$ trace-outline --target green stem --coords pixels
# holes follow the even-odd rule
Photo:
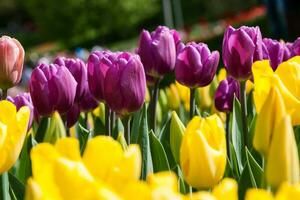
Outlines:
[[[127,116],[125,116],[123,120],[124,128],[125,138],[128,145],[130,144],[130,140],[131,138],[130,139],[131,124],[130,126],[131,122],[131,116],[129,115]]]
[[[149,109],[150,119],[149,117],[150,130],[152,129],[155,133],[156,127],[156,107],[158,99],[158,95],[160,79],[158,79],[155,83],[152,94],[151,103],[150,101]]]
[[[240,81],[240,98],[241,106],[242,128],[243,132],[244,144],[247,148],[248,145],[248,135],[247,118],[247,114],[246,93],[246,82],[244,81]]]
[[[111,113],[110,109],[106,103],[105,105],[105,122],[106,134],[109,136],[111,136],[111,129],[110,125],[111,127],[110,117]]]
[[[195,88],[191,88],[190,91],[190,119],[192,119],[195,114],[195,93],[196,89]]]
[[[229,112],[227,113],[226,114],[226,142],[227,154],[229,161],[231,161],[230,146],[230,131],[229,127],[230,121],[230,112]]]
[[[9,183],[8,172],[5,172],[0,175],[1,176],[0,179],[1,184],[0,185],[0,199],[4,199],[2,200],[8,199],[6,200],[10,199],[9,190]]]
[[[114,132],[116,117],[116,113],[115,112],[111,110],[111,116],[109,117],[111,117],[110,121],[111,125],[110,123],[111,132],[111,136],[110,134],[111,137],[114,133],[112,132]]]

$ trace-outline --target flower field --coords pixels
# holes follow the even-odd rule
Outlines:
[[[0,86],[1,90],[0,113],[0,200],[120,200],[144,199],[163,200],[167,199],[200,200],[236,200],[240,199],[253,200],[300,200],[300,168],[299,164],[300,128],[300,38],[291,43],[263,37],[259,27],[227,27],[223,39],[222,52],[215,51],[204,43],[189,42],[185,44],[177,31],[160,25],[152,33],[144,29],[140,34],[139,41],[134,52],[113,52],[108,49],[100,51],[91,51],[87,60],[76,58],[58,56],[49,63],[39,63],[33,70],[25,92],[14,96],[9,96],[8,90],[18,84],[22,77],[25,52],[19,41],[8,36],[1,36],[0,41]]]

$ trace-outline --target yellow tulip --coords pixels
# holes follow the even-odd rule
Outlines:
[[[219,200],[238,200],[238,187],[237,183],[234,179],[226,178],[225,178],[216,186],[214,188],[212,192],[215,197]]]
[[[167,89],[166,87],[166,93],[168,100],[169,105],[171,109],[175,110],[179,108],[180,104],[180,95],[178,90],[175,84],[171,84]]]
[[[266,179],[268,184],[274,188],[278,188],[280,184],[284,182],[288,182],[294,184],[298,183],[300,179],[299,164],[298,152],[290,116],[286,115],[275,127],[269,151],[267,158],[266,171]]]
[[[283,183],[279,188],[279,189],[276,194],[276,200],[293,200],[300,199],[300,186],[299,184],[295,185],[292,185],[288,183]]]
[[[257,117],[254,136],[253,141],[253,145],[255,149],[265,156],[267,157],[270,146],[272,137],[275,130],[275,126],[280,122],[287,113],[286,112],[285,106],[282,98],[280,93],[279,93],[278,89],[273,86],[272,87],[268,95]]]
[[[254,80],[254,92],[253,94],[255,106],[258,113],[260,112],[261,108],[265,101],[268,94],[273,86],[277,88],[282,96],[288,113],[291,115],[293,125],[297,125],[300,124],[300,117],[298,114],[300,110],[300,57],[295,57],[280,64],[274,73],[269,64],[268,60],[254,62],[252,69]]]
[[[190,89],[187,87],[183,85],[176,81],[175,84],[178,90],[180,97],[180,98],[184,105],[184,107],[188,112],[190,108]]]
[[[201,109],[205,109],[209,108],[212,104],[212,99],[210,95],[210,85],[209,85],[205,87],[201,87],[197,89],[199,98],[199,105]]]
[[[171,116],[170,131],[170,147],[173,155],[176,162],[179,163],[179,155],[180,147],[182,140],[183,134],[184,136],[185,127],[184,125],[179,118],[176,112],[174,111],[173,111]]]
[[[0,175],[4,172],[9,170],[17,160],[22,148],[25,138],[27,131],[28,123],[29,121],[30,111],[28,107],[24,107],[20,108],[18,113],[14,104],[8,101],[4,100],[5,101],[0,101]]]
[[[186,198],[184,199],[189,200],[218,200],[214,195],[209,192],[205,191],[198,191],[200,192],[196,192],[191,194],[186,195]]]
[[[209,188],[214,186],[220,181],[224,174],[226,163],[226,148],[225,133],[222,120],[215,114],[206,118],[195,117],[191,120],[187,126],[182,142],[180,150],[180,163],[183,173],[185,180],[192,186],[196,188]]]
[[[271,193],[268,191],[261,189],[248,189],[245,196],[245,200],[274,200],[272,193]]]
[[[226,70],[224,69],[226,68],[221,68],[218,73],[217,78],[219,82],[220,82],[226,78],[227,74]]]

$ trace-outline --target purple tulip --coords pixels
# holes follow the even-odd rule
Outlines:
[[[116,59],[117,55],[117,53],[113,53],[108,51],[96,51],[91,53],[88,59],[88,65],[87,63],[88,69],[88,82],[90,91],[95,98],[99,101],[104,101],[104,82],[107,71],[113,64],[113,63]]]
[[[263,59],[262,44],[262,38],[261,33],[259,27],[249,27],[243,26],[238,29],[234,29],[233,27],[229,26],[226,31],[224,35],[222,51],[223,62],[228,74],[233,77],[237,80],[245,80],[249,79],[252,75],[251,69],[253,62]]]
[[[84,112],[88,112],[94,109],[98,106],[98,102],[97,101],[93,96],[89,90],[88,85],[86,87],[86,91],[84,96],[81,100],[79,104],[80,110]]]
[[[227,78],[221,81],[218,86],[215,93],[215,105],[216,109],[222,112],[228,112],[232,111],[233,105],[234,96],[236,96],[238,98],[240,97],[239,93],[240,88],[239,87],[239,82],[234,79],[230,77],[227,77]]]
[[[74,103],[72,107],[69,110],[66,115],[67,116],[66,119],[67,119],[66,122],[67,127],[69,128],[71,127],[77,122],[80,115],[80,109],[78,104],[76,103]]]
[[[30,93],[34,107],[39,115],[44,116],[50,116],[55,110],[62,114],[66,113],[72,106],[74,102],[75,98],[77,83],[74,78],[70,72],[65,66],[61,66],[54,64],[47,65],[45,64],[41,64],[34,69],[31,76],[29,90],[30,88]]]
[[[118,55],[117,59],[114,63],[113,66],[108,69],[106,74],[104,88],[105,98],[106,102],[111,109],[119,114],[124,115],[138,110],[143,104],[145,100],[146,88],[146,81],[144,69],[142,64],[138,55],[132,54],[125,52]]]
[[[34,115],[34,108],[33,106],[31,97],[29,93],[25,92],[23,93],[22,93],[13,98],[9,96],[8,95],[7,100],[11,102],[12,102],[16,107],[18,111],[21,107],[26,106],[30,109],[30,117],[28,125],[28,129],[30,129],[31,126],[33,121]]]
[[[75,98],[75,102],[78,102],[83,98],[85,90],[85,85],[87,81],[87,68],[85,63],[81,60],[77,58],[76,59],[61,57],[57,57],[54,62],[54,64],[67,67],[75,79],[77,83],[76,94]]]
[[[207,45],[202,43],[197,44],[193,42],[187,44],[180,52],[177,57],[175,69],[176,80],[180,83],[186,86],[191,88],[202,87],[209,85],[213,79],[215,75],[219,61],[219,52],[217,51],[210,52],[210,51]]]
[[[293,53],[293,49],[292,51],[293,47],[293,43],[287,42],[286,42],[284,46],[284,52],[283,61],[285,61],[289,59],[294,56]]]
[[[284,61],[285,46],[283,43],[276,40],[271,39],[267,38],[264,38],[263,41],[263,59],[269,59],[271,67],[272,67],[273,71],[274,71],[277,69],[278,65]]]
[[[294,42],[292,46],[292,50],[293,56],[299,56],[300,54],[300,37],[298,37]]]
[[[168,73],[173,71],[175,66],[176,56],[176,45],[180,42],[180,38],[178,33],[174,30],[170,30],[169,28],[163,26],[159,26],[157,29],[150,34],[147,30],[143,30],[140,36],[139,42],[139,46],[137,52],[140,56],[145,69],[146,74],[150,75],[157,78],[163,76]]]

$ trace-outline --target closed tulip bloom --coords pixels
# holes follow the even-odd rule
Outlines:
[[[192,119],[187,126],[182,142],[180,152],[180,162],[181,168],[183,172],[184,177],[187,183],[196,188],[210,188],[216,185],[222,178],[224,174],[226,163],[226,149],[225,132],[222,121],[218,116],[215,114],[206,118],[201,118],[197,116]]]
[[[39,115],[44,116],[50,116],[54,111],[58,111],[60,114],[64,114],[70,109],[74,102],[75,98],[77,83],[72,75],[68,69],[64,66],[59,66],[55,64],[45,65],[47,64],[41,64],[33,70],[30,81],[30,93],[34,107]]]
[[[284,55],[283,60],[285,61],[289,59],[294,56],[293,51],[293,43],[287,42],[285,43],[284,44]]]
[[[243,26],[238,29],[234,29],[233,27],[229,26],[226,31],[224,35],[222,51],[222,55],[224,64],[228,74],[237,80],[246,80],[250,78],[252,73],[251,69],[253,62],[263,59],[262,46],[262,40],[261,33],[259,27],[249,27]]]
[[[22,93],[13,98],[9,96],[8,95],[7,100],[13,103],[16,107],[18,111],[19,111],[21,107],[26,106],[29,108],[30,112],[30,117],[28,125],[28,129],[30,129],[31,126],[33,121],[34,115],[34,109],[31,97],[29,93],[25,92],[23,93]]]
[[[0,174],[1,174],[7,171],[11,168],[18,158],[22,148],[26,135],[30,114],[30,110],[27,106],[21,107],[17,112],[16,106],[12,103],[8,101],[4,100],[5,101],[0,101],[0,139],[1,143],[0,148],[0,155],[1,159],[0,166]]]
[[[248,189],[245,196],[245,200],[274,200],[273,196],[271,192],[263,189],[251,188],[252,189]]]
[[[299,56],[300,54],[300,37],[299,37],[293,42],[292,49],[292,54],[295,56]]]
[[[172,111],[170,126],[170,145],[171,151],[176,162],[179,163],[179,155],[180,147],[182,140],[183,134],[184,136],[185,127],[181,120],[179,118],[176,112],[174,111]]]
[[[24,60],[24,55],[25,53],[23,48],[19,41],[13,38],[7,36],[4,36],[0,37],[0,88],[3,89],[7,89],[15,85],[20,82],[22,75],[23,66]]]
[[[225,112],[231,112],[233,108],[233,102],[235,95],[238,99],[240,96],[239,92],[240,94],[239,82],[234,79],[230,77],[225,78],[227,79],[221,81],[218,86],[215,93],[215,106],[218,111]]]
[[[279,41],[268,38],[264,38],[263,41],[263,57],[264,59],[268,59],[273,70],[274,71],[277,69],[278,65],[284,61],[285,50],[285,46],[283,42],[279,42]]]
[[[96,51],[91,53],[88,59],[87,68],[88,66],[88,82],[90,91],[93,96],[99,101],[105,101],[104,96],[104,87],[105,79],[107,71],[113,64],[116,58],[117,53],[113,53],[109,51]]]
[[[144,71],[143,66],[138,55],[132,54],[125,52],[118,55],[117,60],[114,62],[113,66],[108,69],[106,74],[104,88],[105,95],[105,99],[108,105],[111,109],[119,114],[123,115],[129,113],[134,112],[141,108],[145,100],[146,88],[146,80]]]
[[[161,77],[168,73],[173,71],[175,66],[176,56],[176,45],[180,40],[179,35],[175,30],[171,30],[164,26],[160,26],[150,34],[147,30],[143,30],[140,36],[139,42],[139,46],[137,52],[140,56],[145,69],[146,74],[150,75],[154,77]]]
[[[98,104],[97,100],[94,97],[91,93],[88,87],[86,87],[86,91],[84,95],[79,104],[80,110],[84,112],[88,112],[96,108],[97,108]]]
[[[269,185],[274,188],[278,188],[283,182],[288,182],[292,184],[298,184],[300,179],[299,164],[298,151],[290,116],[286,114],[279,123],[276,124],[273,135],[267,160],[266,169],[266,180]]]
[[[218,185],[213,188],[212,192],[215,197],[219,200],[238,200],[238,185],[235,179],[228,178],[224,178]]]
[[[61,57],[57,57],[54,62],[54,64],[67,67],[75,79],[77,83],[76,91],[75,102],[79,102],[83,97],[85,95],[84,92],[86,91],[85,86],[86,88],[87,78],[87,68],[85,63],[81,60],[77,58],[76,59]]]
[[[218,51],[211,52],[206,44],[202,43],[197,44],[193,42],[187,44],[179,53],[177,57],[175,69],[176,80],[180,83],[191,88],[202,87],[206,86],[211,83],[216,73],[217,68],[219,61],[219,55]]]
[[[80,115],[80,108],[78,104],[76,103],[74,103],[72,107],[69,110],[66,115],[67,117],[66,123],[68,128],[69,128],[76,124],[76,122],[77,122]]]

